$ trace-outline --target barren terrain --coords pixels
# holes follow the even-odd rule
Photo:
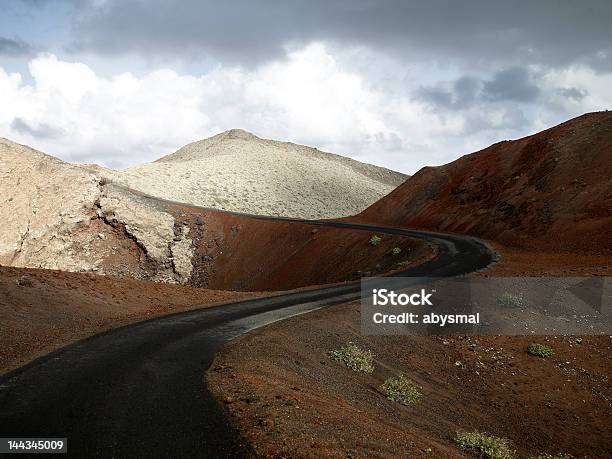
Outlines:
[[[196,163],[203,167],[248,152],[240,161],[261,163],[261,153],[304,173],[292,154],[311,169],[327,170],[321,161],[335,161],[353,187],[358,177],[389,184],[394,180],[384,170],[364,168],[340,158],[322,159],[316,151],[259,139],[241,131],[231,131],[187,147],[155,163],[122,173],[94,167],[77,167],[8,141],[0,142],[0,199],[7,222],[0,231],[0,264],[89,272],[85,274],[0,266],[1,368],[7,370],[58,347],[100,331],[151,316],[246,297],[248,292],[279,290],[357,279],[364,275],[380,274],[431,258],[435,249],[419,240],[386,235],[373,245],[371,232],[322,227],[291,221],[272,221],[160,200],[142,193],[213,206],[193,190],[204,184],[190,166]],[[263,457],[459,457],[472,454],[455,445],[456,432],[478,430],[509,439],[520,458],[545,453],[604,458],[612,455],[609,421],[612,410],[612,340],[608,337],[473,337],[433,338],[360,336],[359,305],[347,304],[288,319],[239,338],[225,348],[206,375],[210,387],[243,437]],[[479,275],[611,275],[611,156],[612,114],[605,112],[586,115],[528,138],[498,144],[441,167],[424,169],[354,220],[475,235],[484,238],[501,254],[501,260]],[[329,358],[329,352],[350,341],[375,353],[377,370],[372,374],[356,373]],[[385,399],[379,388],[386,377],[404,374],[416,382],[423,395],[418,404],[406,406]],[[252,196],[272,207],[249,207],[272,215],[285,200],[329,212],[331,195],[316,203],[293,191],[276,189]],[[554,348],[554,356],[545,359],[528,355],[525,348],[536,339]],[[286,207],[287,215],[311,216],[298,204]],[[248,180],[241,171],[232,186],[238,189]],[[172,178],[178,175],[187,188],[171,187]],[[341,202],[332,212],[352,208],[354,203]],[[248,184],[257,188],[270,177]],[[215,200],[217,207],[233,208]],[[96,276],[95,272],[124,278]],[[175,285],[144,281],[192,284]]]
[[[287,290],[312,285],[352,280],[366,274],[379,274],[422,262],[432,258],[436,253],[430,246],[412,238],[384,235],[377,246],[370,245],[371,232],[323,227],[296,223],[268,221],[233,215],[206,211],[206,227],[198,223],[203,219],[201,209],[184,206],[172,209],[180,216],[180,223],[191,230],[195,242],[210,241],[202,245],[193,270],[201,277],[194,277],[192,284],[205,286],[209,288],[136,280],[132,278],[28,268],[0,267],[0,371],[5,371],[74,341],[114,327],[160,315],[222,302],[233,301],[262,294],[257,291]],[[394,255],[393,248],[401,248],[401,253]]]
[[[455,439],[459,432],[479,431],[507,439],[518,457],[544,456],[609,458],[612,454],[609,420],[612,413],[612,337],[454,337],[450,338],[386,337],[362,337],[358,304],[348,304],[290,319],[248,334],[227,345],[206,375],[213,392],[243,436],[262,457],[474,457],[478,453],[460,448]],[[484,238],[500,255],[499,261],[477,276],[608,276],[612,274],[612,147],[612,112],[587,114],[525,139],[500,143],[441,167],[423,169],[387,196],[351,220],[469,234]],[[374,374],[357,373],[330,359],[328,353],[351,341],[376,354]],[[386,377],[404,374],[416,383],[423,395],[418,403],[407,406],[386,399],[379,389]],[[533,342],[545,343],[555,351],[551,358],[529,356],[526,348]]]
[[[184,228],[175,224],[174,217],[155,203],[118,186],[109,184],[96,174],[69,164],[22,145],[0,139],[0,214],[3,220],[0,230],[0,264],[21,267],[29,267],[117,275],[168,282],[187,282],[191,275],[191,239]]]
[[[69,343],[108,329],[145,319],[182,310],[251,297],[256,294],[200,289],[182,285],[173,285],[82,273],[72,273],[50,270],[0,267],[0,372],[4,372]]]
[[[6,139],[0,141],[0,212],[5,222],[0,231],[0,265],[95,273],[174,283],[190,283],[194,286],[246,290],[292,288],[307,285],[358,278],[362,272],[380,272],[390,269],[417,246],[400,238],[387,238],[377,247],[367,244],[371,235],[360,232],[340,232],[284,222],[273,222],[197,208],[192,204],[213,205],[208,199],[211,190],[230,199],[237,198],[240,206],[219,206],[254,214],[295,215],[306,217],[335,216],[361,210],[403,180],[403,175],[303,146],[260,139],[243,131],[235,130],[187,146],[161,160],[124,173],[110,171],[97,167],[76,166]],[[155,196],[183,201],[185,205],[159,200]],[[396,246],[404,251],[400,257],[389,255]],[[299,211],[291,210],[293,205],[301,206]]]
[[[390,270],[420,246],[420,242],[399,237],[384,237],[376,247],[368,243],[372,235],[362,231],[344,231],[284,221],[272,221],[164,201],[111,182],[100,174],[64,162],[27,147],[5,140],[0,142],[0,201],[5,223],[0,229],[0,264],[19,267],[42,268],[130,277],[138,279],[174,283],[188,283],[200,287],[235,290],[280,290],[315,284],[356,279],[363,273],[378,273]],[[187,162],[197,161],[180,154],[178,158]],[[363,173],[377,174],[364,165]],[[393,248],[401,249],[402,253],[393,255]],[[333,159],[343,167],[344,159]]]
[[[398,188],[359,215],[361,220],[467,234],[488,239],[507,246],[538,252],[574,253],[612,256],[612,112],[598,112],[584,115],[534,135],[519,140],[499,142],[481,151],[467,155],[444,166],[423,168]]]
[[[232,342],[219,354],[207,375],[209,385],[230,418],[260,457],[346,458],[431,457],[476,457],[469,451],[463,450],[453,441],[458,432],[478,430],[510,440],[519,457],[565,453],[575,457],[606,458],[611,454],[612,436],[609,425],[612,408],[612,340],[609,336],[589,337],[363,337],[360,332],[359,304],[348,304],[289,319],[244,336]],[[374,353],[376,369],[373,374],[358,373],[329,358],[329,352],[351,341]],[[406,406],[386,399],[379,389],[385,378],[402,374],[415,381],[423,395],[417,404]],[[554,349],[555,355],[547,359],[527,355],[527,346],[534,341],[546,343]]]
[[[375,246],[369,242],[375,234],[369,231],[337,228],[313,225],[297,222],[261,219],[201,209],[178,204],[167,207],[177,217],[177,221],[188,229],[196,247],[193,259],[193,274],[190,282],[196,286],[218,289],[250,291],[285,290],[304,286],[355,280],[362,276],[380,274],[400,268],[405,260],[426,259],[435,254],[435,249],[421,240],[402,236],[380,235],[380,240]]]
[[[156,197],[213,208],[251,214],[313,219],[347,216],[359,213],[405,180],[406,175],[293,143],[262,139],[242,130],[234,129],[203,140],[186,145],[174,153],[156,161],[119,171],[93,166],[86,166],[113,181]]]

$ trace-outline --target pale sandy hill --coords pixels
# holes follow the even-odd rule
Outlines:
[[[156,197],[203,206],[252,214],[309,218],[328,218],[352,215],[358,213],[391,191],[406,179],[404,174],[292,143],[261,139],[245,131],[234,129],[185,146],[177,151],[154,162],[119,171],[84,165],[116,182]]]
[[[114,176],[112,171],[96,166],[77,166],[5,139],[0,141],[0,265],[81,272],[85,271],[175,283],[191,283],[195,286],[240,289],[278,289],[352,279],[357,271],[370,272],[389,269],[401,259],[390,254],[392,248],[399,247],[407,254],[416,253],[413,242],[404,238],[386,238],[375,248],[369,244],[369,232],[323,228],[313,233],[312,226],[280,221],[266,221],[242,215],[208,210],[182,203],[172,203],[137,192],[105,177]],[[167,158],[155,164],[163,166],[179,165],[189,171],[202,160]],[[175,169],[169,168],[166,185],[183,184]],[[159,170],[153,169],[149,185],[160,179]],[[333,159],[339,162],[352,162],[342,159]],[[195,179],[189,186],[199,183]]]
[[[76,271],[93,271],[105,274],[123,274],[138,278],[172,282],[185,282],[191,275],[192,242],[188,235],[188,229],[177,225],[173,216],[140,197],[118,186],[105,183],[99,174],[86,170],[6,139],[0,139],[0,250],[0,264],[21,267],[30,267]]]

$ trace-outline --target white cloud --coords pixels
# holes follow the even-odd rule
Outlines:
[[[437,112],[412,96],[425,80],[407,79],[405,72],[397,72],[397,79],[384,85],[376,84],[383,77],[379,67],[370,72],[362,65],[350,65],[351,58],[359,59],[354,49],[344,56],[339,49],[332,52],[322,44],[311,44],[305,48],[289,51],[286,58],[254,69],[219,66],[200,76],[184,75],[169,69],[161,69],[137,76],[127,72],[104,78],[86,64],[65,62],[50,54],[40,55],[29,62],[32,84],[24,84],[25,76],[0,70],[0,134],[68,160],[96,162],[112,166],[124,166],[155,159],[189,142],[235,127],[246,129],[264,137],[295,141],[412,173],[423,165],[443,163],[500,139],[528,134],[548,117],[547,111],[523,112],[518,105],[506,106],[495,104],[454,112]],[[610,77],[577,68],[573,70],[541,72],[541,80],[548,105],[562,106],[561,114],[574,115],[612,101]],[[564,99],[557,88],[577,88],[588,95],[583,98]],[[384,62],[384,80],[393,79],[393,63]],[[523,114],[530,121],[521,127]]]
[[[600,73],[587,66],[573,66],[547,71],[542,75],[542,84],[546,87],[555,89],[548,91],[547,102],[564,112],[572,112],[576,110],[587,111],[598,111],[612,108],[612,73]]]
[[[80,161],[96,161],[108,164],[129,164],[164,153],[187,139],[191,140],[196,133],[206,128],[209,119],[200,109],[198,102],[203,97],[203,89],[198,79],[180,75],[168,70],[155,71],[139,79],[128,73],[108,79],[100,78],[88,67],[79,63],[62,62],[52,55],[43,55],[31,61],[29,67],[34,82],[33,86],[23,85],[20,75],[0,73],[0,130],[4,136],[29,144],[46,152],[66,159]],[[45,125],[44,132],[53,134],[38,136],[32,135]]]

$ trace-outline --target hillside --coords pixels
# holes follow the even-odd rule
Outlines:
[[[118,171],[85,165],[115,182],[156,197],[207,207],[253,214],[306,218],[329,218],[354,215],[388,193],[405,180],[405,175],[379,167],[362,163],[342,156],[322,152],[316,149],[291,143],[262,139],[242,130],[234,129],[185,146],[174,153],[153,162]]]
[[[612,235],[612,111],[587,114],[531,136],[512,141],[502,141],[476,153],[470,154],[444,166],[423,168],[390,194],[365,210],[357,219],[474,235],[519,248],[554,251],[610,254]]]
[[[174,217],[150,201],[104,181],[99,175],[69,164],[51,156],[5,139],[0,139],[0,213],[3,223],[0,227],[0,264],[21,267],[31,267],[72,271],[88,271],[170,282],[186,282],[191,274],[191,241],[185,227],[175,226]]]
[[[395,264],[427,255],[427,248],[420,242],[408,238],[387,236],[375,247],[368,242],[372,234],[366,231],[325,228],[314,228],[310,225],[283,221],[269,221],[165,201],[136,192],[106,178],[103,173],[69,164],[51,156],[5,139],[0,139],[0,248],[0,265],[94,273],[173,283],[189,283],[198,287],[240,290],[275,290],[354,279],[362,272],[380,272],[394,268]],[[402,248],[402,254],[394,257],[392,250],[396,247]],[[179,164],[188,165],[192,161],[186,159]]]

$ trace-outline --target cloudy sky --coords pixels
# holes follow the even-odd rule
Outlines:
[[[589,111],[612,109],[612,2],[556,0],[523,1],[291,0],[180,1],[144,0],[5,0],[0,13],[0,135],[71,161],[95,162],[114,167],[125,167],[170,153],[182,145],[231,128],[241,128],[267,138],[288,140],[411,173],[426,165],[439,165],[498,141],[528,135]]]

